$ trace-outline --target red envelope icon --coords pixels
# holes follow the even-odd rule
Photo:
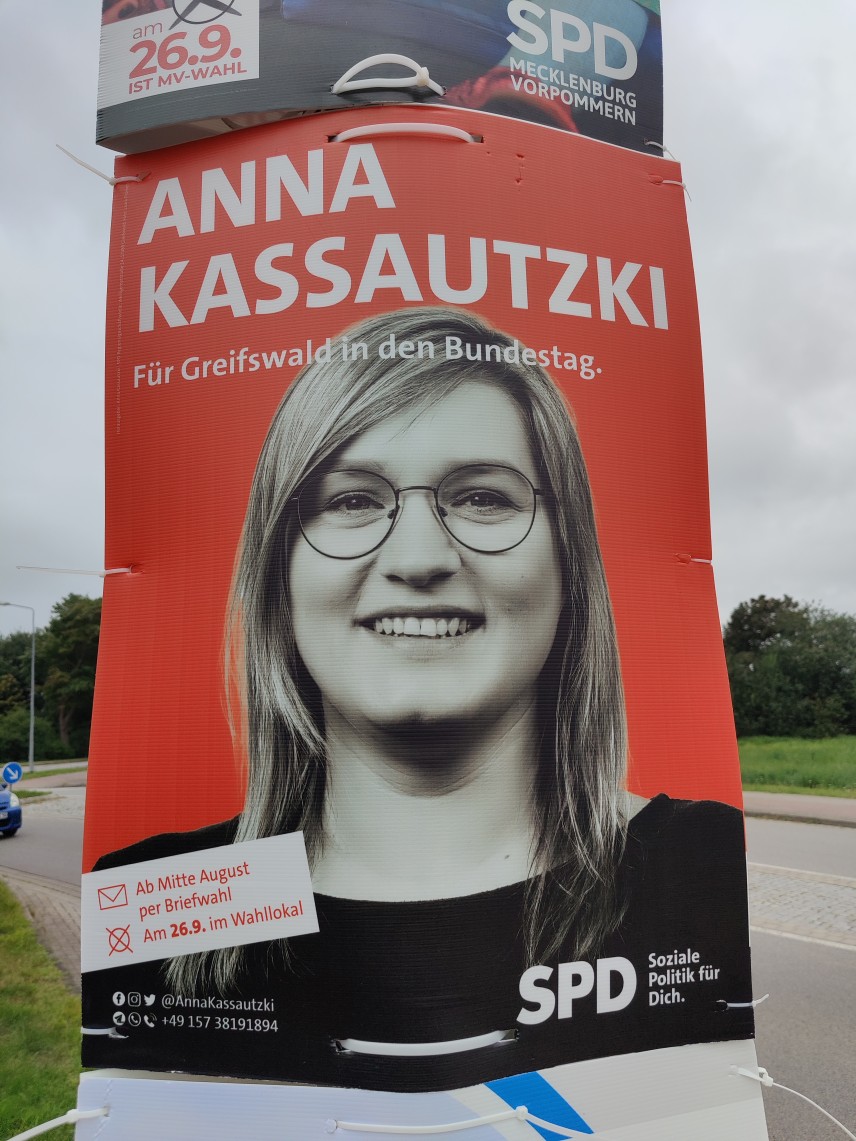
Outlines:
[[[98,902],[100,910],[107,910],[128,905],[127,889],[125,884],[118,884],[98,889]]]

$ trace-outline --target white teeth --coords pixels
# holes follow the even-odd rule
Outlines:
[[[373,620],[373,629],[378,634],[399,636],[437,638],[460,636],[473,629],[473,621],[456,617],[449,619],[412,616],[403,616],[377,618]]]

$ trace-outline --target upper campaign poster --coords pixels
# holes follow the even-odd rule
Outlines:
[[[435,103],[479,110],[541,124],[639,150],[662,143],[662,52],[659,0],[555,0],[551,5],[524,0],[103,0],[97,141],[118,151],[137,153],[310,112],[387,103]]]
[[[87,802],[83,920],[84,1063],[402,1092],[450,1090],[577,1062],[753,1036],[739,770],[712,578],[699,332],[680,169],[672,162],[474,112],[424,108],[417,136],[385,107],[275,124],[118,163],[110,271],[107,352],[107,566],[131,569],[107,579]]]

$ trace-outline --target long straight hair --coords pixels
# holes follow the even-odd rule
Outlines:
[[[525,346],[468,312],[440,307],[400,310],[363,321],[331,342],[329,352],[305,366],[274,414],[255,472],[235,569],[227,627],[227,692],[240,694],[233,728],[248,758],[248,790],[235,841],[253,840],[302,829],[311,866],[322,852],[326,765],[322,697],[301,660],[294,635],[288,590],[288,559],[295,537],[294,497],[307,477],[336,451],[390,417],[436,404],[466,381],[494,383],[514,399],[524,415],[534,459],[552,521],[562,570],[564,604],[554,643],[539,682],[540,754],[533,798],[535,809],[532,872],[526,890],[525,929],[527,958],[534,962],[570,945],[576,958],[593,954],[621,921],[622,907],[615,880],[627,833],[622,801],[627,753],[624,699],[612,610],[598,541],[588,476],[574,421],[545,369],[524,360]],[[186,992],[211,984],[223,992],[238,985],[244,949],[235,947],[174,958],[167,969],[171,985]],[[413,356],[391,355],[389,349],[407,340],[416,344]],[[285,970],[289,952],[282,942]]]

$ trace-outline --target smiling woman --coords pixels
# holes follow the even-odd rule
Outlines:
[[[725,806],[633,797],[625,791],[626,727],[618,648],[584,460],[573,420],[549,375],[516,342],[468,312],[416,308],[364,320],[302,371],[274,414],[255,472],[234,577],[228,634],[241,749],[249,758],[248,793],[239,818],[193,833],[156,837],[100,861],[103,868],[298,831],[305,837],[320,928],[318,934],[179,956],[160,967],[108,969],[89,989],[89,1014],[96,1018],[97,990],[171,991],[188,1003],[271,1002],[283,1024],[276,1041],[249,1039],[235,1075],[401,1090],[451,1088],[578,1059],[748,1033],[752,1010],[724,1021],[715,1000],[750,997],[744,924],[745,887],[741,814]],[[124,1063],[222,1073],[219,1037],[190,1034],[194,1024],[154,1037],[114,1044]],[[638,988],[651,953],[676,946],[717,969],[686,992]],[[391,339],[433,346],[426,359],[384,353]],[[342,350],[346,339],[367,347],[349,359]],[[448,354],[449,341],[474,351]],[[99,1064],[97,1039],[86,1062]]]
[[[611,863],[623,829],[624,713],[616,645],[582,454],[568,411],[544,370],[513,359],[469,360],[444,353],[447,338],[511,348],[514,342],[470,314],[446,308],[384,314],[350,330],[350,339],[368,345],[365,358],[343,364],[335,345],[329,359],[307,367],[274,416],[251,493],[234,593],[233,630],[242,640],[247,675],[250,790],[238,834],[242,840],[301,827],[308,841],[315,885],[349,898],[434,899],[526,879],[534,860],[545,868],[565,864],[569,837],[561,835],[561,806],[582,797],[600,835],[579,838],[587,858],[574,860],[575,873],[611,884]],[[434,345],[431,362],[383,356],[391,337]],[[599,938],[616,918],[602,897],[582,945]],[[282,766],[284,750],[298,748],[314,762]],[[423,636],[423,620],[445,623],[445,638]],[[537,943],[546,918],[534,904],[530,937]],[[596,725],[571,714],[579,702],[591,709]],[[582,770],[569,756],[584,753],[596,762]]]

